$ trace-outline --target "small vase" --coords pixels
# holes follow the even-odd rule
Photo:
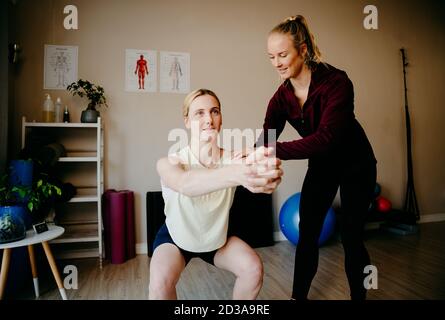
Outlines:
[[[85,109],[87,110],[82,111],[81,116],[81,122],[84,123],[97,123],[97,120],[100,115],[99,111],[90,109]]]
[[[16,206],[0,206],[0,244],[5,243],[16,241],[20,240],[26,237],[26,228],[22,218],[22,215],[26,214],[24,207]]]

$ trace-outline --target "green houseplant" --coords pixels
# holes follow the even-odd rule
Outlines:
[[[103,87],[94,84],[87,80],[78,79],[80,80],[74,82],[67,86],[67,90],[72,93],[73,96],[77,95],[81,97],[87,96],[89,103],[87,109],[82,112],[81,118],[81,122],[86,123],[95,123],[100,115],[99,111],[95,108],[104,105],[108,107],[106,98],[105,93]]]
[[[31,186],[16,184],[11,183],[9,174],[4,174],[0,180],[0,214],[5,211],[10,212],[12,207],[19,207],[25,210],[19,210],[26,225],[29,228],[31,224],[45,219],[48,212],[54,203],[55,200],[62,195],[62,190],[57,186],[50,182],[46,174],[41,173],[35,180]]]

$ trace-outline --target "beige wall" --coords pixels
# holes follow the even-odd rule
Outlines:
[[[23,114],[30,119],[38,119],[45,92],[43,88],[43,44],[79,45],[79,77],[101,84],[106,90],[110,108],[101,110],[106,127],[105,182],[107,188],[130,189],[136,191],[137,243],[145,243],[145,191],[160,189],[159,178],[155,170],[155,160],[166,154],[172,143],[167,140],[169,129],[182,126],[180,107],[185,95],[164,93],[138,94],[125,92],[124,60],[126,48],[187,52],[191,53],[191,88],[207,87],[216,91],[222,101],[225,128],[260,128],[268,101],[279,84],[278,77],[270,65],[265,50],[266,33],[277,23],[290,14],[304,14],[308,20],[326,61],[348,72],[355,86],[357,116],[367,132],[378,159],[378,179],[385,195],[399,208],[403,202],[406,179],[403,85],[399,48],[406,47],[410,65],[408,69],[409,102],[412,120],[415,185],[422,214],[445,213],[445,136],[442,124],[445,119],[444,96],[445,68],[444,5],[434,1],[372,1],[379,10],[379,30],[370,32],[362,27],[363,9],[371,1],[291,0],[258,1],[250,0],[153,0],[147,1],[74,0],[70,1],[42,0],[19,0],[16,6],[17,41],[23,46],[23,59],[15,78],[13,144],[19,145],[20,119]],[[284,164],[285,177],[274,198],[276,214],[287,197],[300,190],[306,167],[306,161],[289,161]],[[74,3],[79,11],[79,29],[68,31],[63,28],[63,6]],[[78,121],[85,102],[62,91],[48,91],[54,96],[60,96],[70,107],[72,119]],[[281,140],[295,139],[296,133],[287,127]]]

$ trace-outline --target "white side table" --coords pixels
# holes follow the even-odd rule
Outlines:
[[[0,301],[3,297],[10,263],[11,253],[12,248],[27,246],[30,260],[36,297],[39,297],[39,288],[36,264],[35,260],[33,244],[42,243],[45,253],[56,281],[63,300],[67,300],[67,296],[64,287],[48,242],[49,241],[62,235],[65,230],[59,226],[50,226],[48,231],[38,234],[36,234],[34,230],[28,230],[25,238],[18,241],[8,243],[0,244],[0,249],[4,249],[0,275]]]

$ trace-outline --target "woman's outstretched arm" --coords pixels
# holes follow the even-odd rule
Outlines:
[[[279,167],[279,160],[275,162],[264,170],[264,166],[260,171],[257,165],[243,163],[231,164],[220,168],[210,169],[201,168],[203,169],[184,170],[183,166],[180,161],[176,156],[161,158],[157,163],[157,170],[163,183],[168,187],[184,195],[191,197],[203,195],[222,189],[242,185],[252,192],[257,193],[272,193],[281,181],[282,171]]]

